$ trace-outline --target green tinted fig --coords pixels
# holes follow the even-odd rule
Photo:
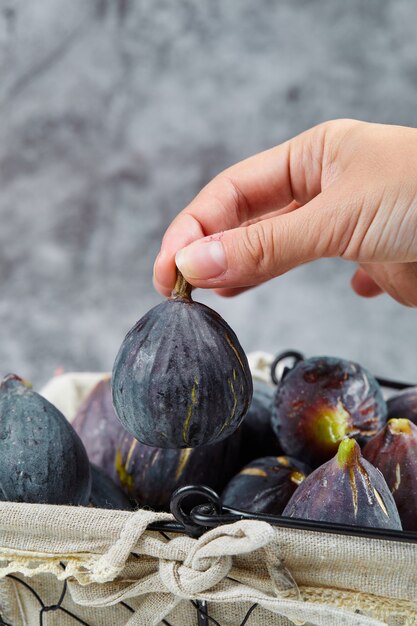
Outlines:
[[[134,508],[128,497],[101,468],[91,463],[92,484],[90,500],[90,504],[95,507],[99,508],[125,510],[133,510]]]
[[[401,530],[401,521],[392,495],[380,471],[362,457],[359,445],[352,439],[347,438],[340,443],[336,456],[312,472],[301,484],[291,498],[283,512],[283,516],[312,520],[369,527]]]
[[[222,495],[222,502],[224,506],[249,512],[276,515],[280,515],[290,498],[309,472],[309,468],[299,461],[285,456],[270,456],[255,460],[244,467],[226,486]]]
[[[381,471],[396,503],[402,524],[404,530],[417,531],[417,426],[407,419],[391,419],[381,431],[366,444],[363,450],[363,456],[371,463]]]
[[[228,437],[240,424],[249,406],[252,395],[252,380],[246,356],[233,331],[217,313],[206,306],[191,300],[191,288],[180,275],[171,298],[152,309],[136,323],[124,340],[115,361],[112,377],[113,385],[113,400],[117,415],[127,431],[144,444],[164,448],[189,448],[217,442]]]
[[[171,495],[177,488],[187,485],[206,485],[220,492],[228,481],[239,469],[239,446],[240,434],[239,429],[227,439],[214,444],[192,448],[173,449],[152,447],[142,444],[130,435],[124,435],[121,439],[118,446],[115,460],[116,480],[128,495],[141,506],[145,505],[157,510],[169,511]]]
[[[417,386],[408,388],[388,399],[387,403],[388,411],[388,419],[398,418],[403,419],[407,419],[417,425]]]
[[[109,376],[97,383],[81,404],[71,424],[82,440],[87,452],[90,462],[104,470],[108,476],[114,477],[114,461],[117,442],[125,431],[116,414],[112,403],[111,384],[111,378]]]
[[[91,486],[90,466],[85,448],[77,434],[61,412],[43,397],[32,390],[24,380],[13,374],[9,374],[3,380],[0,385],[0,500],[31,503],[87,505],[89,501]]]
[[[373,436],[386,422],[387,408],[377,381],[367,370],[353,362],[331,357],[314,357],[299,362],[286,376],[277,387],[274,403],[272,423],[281,445],[285,453],[300,459],[313,467],[317,467],[335,454],[342,439],[347,436],[355,439],[362,445]]]
[[[268,456],[278,456],[282,454],[282,450],[277,437],[272,427],[271,421],[273,401],[275,392],[275,388],[267,383],[254,379],[253,382],[253,394],[252,401],[240,427],[241,431],[241,463],[242,467],[253,460]]]

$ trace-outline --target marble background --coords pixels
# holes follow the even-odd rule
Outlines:
[[[149,308],[160,301],[151,284],[152,267],[162,234],[172,218],[212,176],[231,163],[271,146],[325,119],[351,117],[388,123],[417,126],[417,4],[411,0],[352,0],[348,4],[326,0],[210,0],[205,2],[153,0],[0,0],[0,373],[15,371],[41,385],[61,366],[66,370],[109,370],[125,331]],[[235,300],[223,300],[211,293],[199,292],[199,299],[216,308],[234,328],[247,350],[261,349],[275,352],[291,347],[313,354],[333,354],[356,359],[378,374],[417,380],[417,311],[404,308],[384,296],[374,301],[360,300],[348,286],[354,267],[346,262],[324,260],[296,270]]]

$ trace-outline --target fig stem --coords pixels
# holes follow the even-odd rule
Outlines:
[[[13,373],[10,373],[5,376],[1,382],[1,386],[2,386],[8,382],[8,381],[13,380],[18,382],[24,386],[29,389],[32,389],[32,383],[26,379],[19,376]]]
[[[349,438],[345,438],[340,442],[337,454],[337,460],[340,468],[355,464],[355,462],[359,460],[360,454],[360,450],[359,446],[355,440]]]
[[[179,298],[188,301],[192,301],[191,294],[193,287],[185,279],[177,267],[177,277],[174,289],[173,290],[171,296],[174,299]]]
[[[412,434],[409,420],[404,418],[393,418],[388,421],[388,427],[391,432],[395,434],[403,434],[408,435]]]

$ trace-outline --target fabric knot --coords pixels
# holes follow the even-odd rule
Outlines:
[[[204,564],[199,561],[199,566],[203,565],[204,569],[195,569],[192,563],[186,564],[180,561],[160,560],[159,565],[159,574],[162,582],[169,592],[179,597],[186,598],[190,598],[196,596],[220,583],[228,574],[232,566],[232,560],[231,556],[222,556],[209,559],[204,559]]]
[[[188,539],[188,546],[184,552],[184,540],[180,537],[170,540],[170,554],[159,560],[159,574],[161,581],[166,589],[177,597],[188,598],[197,596],[219,584],[227,576],[233,565],[233,557],[240,554],[244,554],[268,545],[274,539],[274,532],[271,526],[263,522],[249,523],[243,520],[232,525],[211,530],[198,539]]]

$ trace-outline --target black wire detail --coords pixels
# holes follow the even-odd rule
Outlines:
[[[380,386],[389,388],[397,390],[403,390],[407,388],[414,387],[416,386],[416,383],[409,383],[397,381],[380,377],[376,377],[376,379]]]
[[[41,606],[42,607],[46,606],[45,605],[40,597],[37,593],[29,584],[15,576],[11,574],[10,573],[7,577],[12,579],[21,584],[28,589],[37,600]]]
[[[245,626],[247,623],[251,614],[255,610],[258,605],[257,603],[256,603],[252,605],[247,612],[245,617],[240,626]]]
[[[39,615],[39,626],[44,626],[43,617],[45,613],[58,610],[62,611],[74,619],[75,621],[84,626],[90,626],[89,624],[67,609],[59,605],[64,599],[67,589],[67,584],[65,580],[63,588],[61,595],[57,604],[49,606],[45,604],[39,595],[29,584],[15,576],[11,574],[6,576],[10,578],[19,583],[27,589],[37,600],[41,607]]]
[[[208,626],[208,617],[209,619],[207,602],[198,600],[196,602],[198,626]]]
[[[61,606],[67,592],[67,581],[65,581],[58,602],[53,605],[46,605],[36,591],[25,581],[10,573],[7,577],[22,585],[32,594],[40,605],[39,620],[39,626],[44,626],[44,615],[48,612],[61,611],[75,620],[75,621],[83,626],[91,626],[85,621],[76,615],[71,611]],[[209,623],[215,626],[222,626],[217,620],[209,615],[206,601],[198,601],[190,600],[191,604],[196,608],[198,619],[198,626],[208,626]],[[257,604],[253,604],[246,614],[240,626],[245,626],[247,623],[251,614],[257,606]],[[122,601],[118,603],[129,611],[134,614],[135,610],[126,603]],[[162,619],[163,626],[174,626],[168,620]],[[0,614],[0,626],[13,626],[4,622]],[[65,570],[65,566],[62,563],[62,566]]]
[[[296,364],[304,359],[304,355],[297,351],[292,350],[288,350],[278,354],[274,359],[271,364],[270,368],[271,378],[275,385],[279,385],[288,373]],[[289,358],[293,358],[293,363],[291,367],[285,366],[278,377],[277,373],[277,367],[280,362],[284,361]]]
[[[202,610],[196,601],[192,600],[190,600],[191,604],[195,607],[199,615],[203,614],[206,624],[209,621],[216,626],[221,626],[221,625],[216,619],[212,617],[206,612]]]
[[[59,607],[59,611],[60,610],[71,617],[76,621],[84,626],[92,626],[86,622],[67,609],[66,609],[63,607]]]
[[[208,624],[209,621],[216,626],[221,626],[221,624],[214,618],[206,613],[199,607],[198,602],[191,600],[191,603],[196,609],[201,616],[205,618],[202,624]],[[249,609],[240,625],[241,626],[246,626],[251,615],[253,611],[257,608],[258,604],[254,603]]]
[[[182,525],[186,533],[193,537],[198,537],[202,535],[206,529],[194,521],[191,514],[188,514],[184,511],[183,504],[190,496],[199,496],[207,500],[207,504],[203,504],[194,508],[204,508],[205,513],[214,514],[221,512],[221,502],[217,493],[209,487],[200,485],[191,485],[178,488],[172,495],[170,506],[171,512],[179,523]]]
[[[170,538],[164,531],[160,530],[159,532],[161,535],[162,536],[167,540],[168,540],[169,542]]]
[[[271,379],[276,386],[280,383],[296,364],[305,359],[303,354],[294,350],[288,350],[278,354],[271,363],[270,367]],[[376,376],[376,379],[380,386],[395,390],[402,390],[416,386],[416,383],[404,382]],[[283,367],[279,375],[277,375],[277,366],[283,361],[290,358],[294,359],[292,365]]]

